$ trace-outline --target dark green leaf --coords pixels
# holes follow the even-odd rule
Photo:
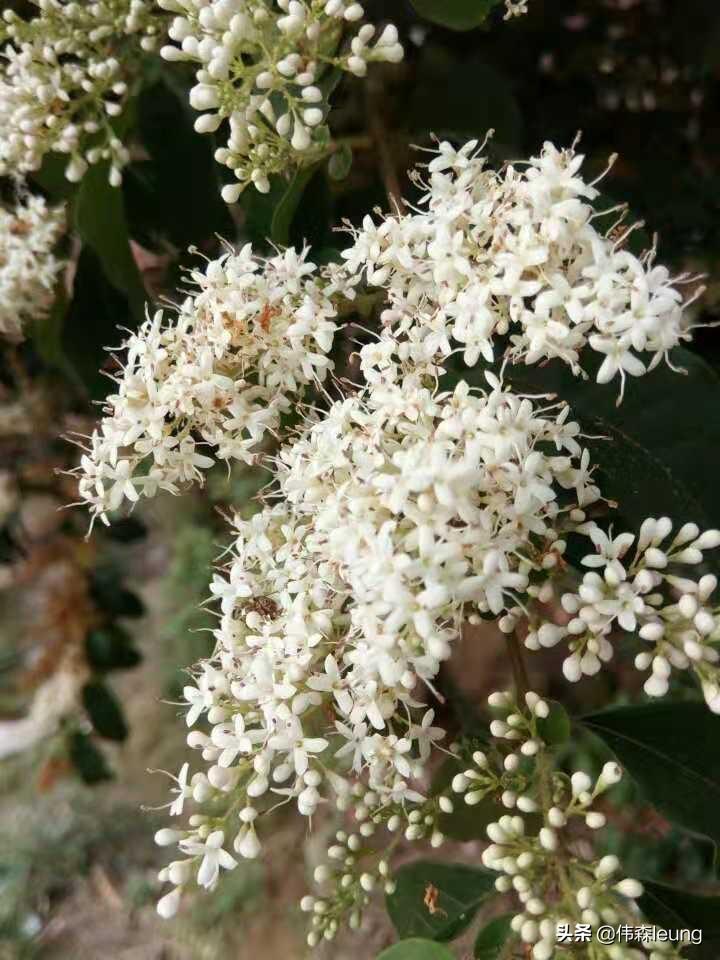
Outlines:
[[[112,773],[102,753],[87,735],[76,732],[71,735],[69,745],[69,754],[70,760],[84,782],[88,784],[94,784],[112,778]]]
[[[120,343],[119,326],[130,327],[134,325],[126,298],[108,281],[97,255],[89,246],[81,250],[74,276],[72,298],[61,332],[62,350],[81,378],[92,399],[103,399],[111,386],[111,381],[99,371],[111,361],[105,348]]]
[[[410,938],[395,944],[385,950],[378,956],[377,960],[454,960],[453,954],[444,946],[431,940],[416,938]]]
[[[720,468],[720,378],[704,361],[688,350],[678,348],[672,352],[672,363],[688,372],[685,376],[662,365],[640,379],[628,382],[623,405],[616,406],[619,385],[616,381],[601,388],[592,380],[597,364],[590,351],[581,358],[591,377],[587,382],[574,377],[562,363],[553,362],[543,367],[515,367],[507,369],[507,380],[518,389],[553,392],[569,403],[574,417],[593,439],[584,440],[598,469],[599,486],[605,496],[619,503],[619,515],[636,530],[647,516],[670,515],[678,524],[690,520],[704,528],[720,526],[720,505],[716,481]],[[687,427],[688,409],[703,411],[705,415],[697,418],[691,431]],[[697,470],[697,452],[703,449],[703,470]]]
[[[142,616],[144,612],[144,606],[137,594],[123,587],[118,581],[114,570],[95,570],[95,575],[91,584],[91,592],[94,599],[104,612],[114,617],[123,617],[136,618]]]
[[[489,871],[460,864],[447,864],[429,861],[419,861],[400,868],[395,875],[396,887],[395,892],[387,896],[387,909],[394,926],[401,937],[420,936],[441,941],[449,941],[460,935],[471,923],[482,902],[494,893],[494,878]],[[429,888],[435,887],[435,908],[432,914],[424,902]]]
[[[712,747],[720,741],[720,717],[710,712],[704,703],[662,701],[632,706],[617,707],[583,717],[581,722],[605,742],[643,791],[647,800],[652,803],[671,820],[688,829],[720,842],[720,819],[717,814],[720,804],[720,752]]]
[[[702,943],[685,949],[682,956],[690,960],[716,960],[720,953],[720,898],[694,895],[668,886],[650,881],[643,881],[645,891],[639,901],[640,908],[647,919],[667,930],[677,930],[682,929],[702,931]]]
[[[105,671],[120,669],[128,669],[136,666],[141,661],[141,654],[134,648],[130,634],[118,625],[110,625],[101,629],[91,630],[86,637],[86,650],[87,658],[91,666],[98,670]]]
[[[50,152],[46,154],[39,169],[31,174],[32,178],[49,196],[53,200],[67,200],[75,194],[79,185],[70,181],[65,177],[65,172],[69,159],[68,155]]]
[[[412,0],[412,4],[420,15],[431,22],[455,30],[463,31],[472,29],[480,25],[485,21],[493,7],[497,6],[500,0]]]
[[[91,167],[83,177],[74,203],[75,227],[83,242],[97,254],[104,272],[111,284],[127,298],[132,314],[138,322],[143,317],[146,294],[141,276],[131,250],[122,192],[108,183],[108,163],[101,163]]]
[[[505,914],[490,921],[480,929],[474,944],[474,960],[498,960],[505,945],[512,932],[510,924],[514,914]]]
[[[547,700],[550,711],[547,718],[537,719],[538,732],[545,743],[554,746],[564,743],[570,738],[571,726],[569,717],[563,706],[559,702]]]
[[[272,218],[270,235],[273,242],[281,246],[287,246],[290,242],[290,228],[306,187],[311,179],[315,171],[315,166],[310,166],[297,170],[292,177],[274,211]]]
[[[522,116],[508,78],[477,55],[459,59],[447,57],[432,59],[432,51],[428,51],[416,85],[409,101],[404,125],[412,135],[424,137],[430,131],[440,137],[446,137],[460,144],[469,139],[483,139],[491,128],[496,132],[491,144],[502,144],[510,151],[521,142],[523,126]]]
[[[82,388],[82,381],[65,351],[63,344],[63,332],[69,305],[63,279],[56,286],[53,304],[47,315],[33,321],[30,325],[28,333],[38,354],[48,367],[61,373],[76,386]]]
[[[352,149],[346,144],[342,144],[331,156],[328,162],[328,173],[331,179],[340,181],[346,178],[350,171],[352,164]]]
[[[438,827],[446,837],[463,842],[484,837],[488,823],[495,822],[504,812],[497,799],[490,794],[477,804],[472,806],[465,803],[462,795],[453,796],[453,812],[440,814]],[[435,796],[446,790],[455,775],[466,769],[467,763],[460,763],[452,757],[448,757],[439,768],[432,782],[431,796]]]
[[[93,681],[84,686],[82,692],[82,701],[94,728],[99,735],[112,740],[121,741],[127,739],[128,731],[121,707],[116,698],[106,685],[98,681]]]
[[[145,246],[158,247],[169,242],[183,250],[191,244],[199,246],[216,234],[227,237],[233,236],[233,223],[227,207],[220,195],[219,168],[213,156],[214,139],[211,135],[197,133],[192,126],[197,113],[189,107],[187,89],[176,81],[176,73],[168,71],[166,75],[144,89],[138,99],[138,119],[139,133],[149,158],[131,164],[125,174],[124,190],[132,235]],[[182,197],[182,215],[178,209],[178,197]]]

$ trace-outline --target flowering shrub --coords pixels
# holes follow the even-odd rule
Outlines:
[[[563,673],[571,682],[596,672],[612,657],[616,626],[649,645],[635,660],[639,669],[653,668],[644,690],[653,697],[667,694],[671,666],[695,671],[711,710],[718,711],[718,621],[708,601],[717,579],[681,577],[678,565],[697,566],[720,541],[720,532],[687,523],[673,537],[670,519],[646,519],[636,536],[608,533],[593,519],[602,500],[581,431],[564,402],[515,392],[488,369],[480,389],[462,378],[451,390],[443,386],[455,340],[467,365],[493,360],[504,336],[506,363],[559,357],[578,374],[587,348],[604,354],[597,381],[647,372],[636,352],[649,351],[654,366],[689,331],[681,295],[650,255],[637,259],[592,226],[595,189],[579,176],[581,157],[548,144],[521,174],[510,165],[500,175],[487,170],[474,142],[456,151],[443,142],[430,164],[419,211],[362,224],[339,264],[319,268],[291,249],[262,262],[248,248],[225,254],[192,276],[196,288],[168,325],[158,313],[131,338],[119,388],[80,468],[80,493],[103,519],[122,502],[197,479],[212,462],[197,441],[221,460],[264,461],[275,473],[260,511],[249,520],[236,519],[232,552],[211,588],[221,607],[214,656],[198,664],[184,693],[189,744],[206,765],[192,774],[186,762],[174,782],[171,815],[190,813],[187,827],[160,829],[158,844],[178,844],[181,856],[160,874],[174,886],[157,905],[162,916],[171,916],[192,883],[212,890],[239,857],[254,859],[262,849],[262,816],[281,803],[294,802],[302,816],[316,819],[329,801],[357,821],[357,833],[341,832],[317,878],[338,892],[302,901],[314,917],[307,942],[333,938],[343,918],[356,928],[372,888],[396,889],[387,857],[364,863],[365,842],[381,830],[442,844],[441,816],[454,810],[450,793],[427,796],[428,767],[438,749],[465,763],[462,746],[443,746],[447,732],[434,721],[435,682],[465,623],[493,619],[510,638],[521,629],[528,650],[569,643]],[[616,878],[617,858],[585,859],[569,867],[560,898],[555,893],[559,831],[580,817],[591,830],[603,827],[606,817],[589,806],[621,773],[611,762],[594,785],[585,772],[553,773],[538,724],[551,710],[517,675],[518,695],[494,694],[490,703],[502,713],[490,730],[513,751],[472,752],[472,765],[451,783],[470,805],[492,794],[510,811],[486,828],[493,845],[482,856],[500,892],[517,891],[522,907],[510,926],[539,960],[553,957],[557,924],[633,917],[642,884]],[[331,344],[362,283],[379,294],[380,333],[358,351],[364,386],[304,408],[301,423],[284,430],[280,414],[327,377]],[[573,592],[565,558],[569,537],[586,544]],[[536,836],[525,826],[522,813],[543,816]],[[268,430],[281,441],[268,451]],[[134,479],[146,456],[151,469]]]

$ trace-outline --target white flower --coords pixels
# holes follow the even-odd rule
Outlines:
[[[343,253],[350,273],[363,272],[369,285],[384,289],[387,298],[385,344],[395,339],[395,357],[431,374],[461,343],[466,364],[474,364],[480,355],[492,362],[498,336],[510,333],[509,359],[532,363],[557,357],[579,373],[582,348],[587,347],[605,357],[596,378],[602,384],[619,375],[621,396],[626,375],[641,376],[690,333],[682,298],[665,268],[653,266],[654,251],[639,259],[596,230],[590,202],[598,191],[579,176],[583,157],[546,143],[539,157],[532,157],[524,169],[507,166],[499,173],[487,169],[476,140],[458,150],[443,142],[428,166],[429,178],[421,205],[385,218],[379,225],[367,217],[353,235],[354,245]],[[386,353],[379,365],[377,350],[372,344],[361,351],[363,371],[368,381],[388,378]]]
[[[431,709],[426,711],[419,725],[411,724],[408,734],[409,738],[416,742],[419,752],[421,760],[426,760],[430,755],[434,744],[445,737],[445,731],[443,728],[431,726],[435,716],[435,711]]]
[[[192,795],[192,790],[188,783],[189,764],[187,762],[183,764],[176,780],[177,786],[170,791],[176,794],[175,800],[170,805],[169,812],[171,816],[178,816],[182,814],[185,800]]]
[[[54,299],[55,286],[64,264],[54,253],[54,248],[65,228],[65,212],[62,207],[50,208],[42,197],[33,195],[21,196],[13,207],[0,206],[0,336],[16,341],[22,339],[24,325],[42,319],[47,315]]]
[[[237,865],[237,861],[223,849],[224,837],[224,832],[219,830],[211,832],[205,841],[186,839],[180,841],[180,846],[184,853],[192,857],[202,857],[197,874],[197,882],[201,886],[211,890],[216,884],[219,877],[220,869],[233,870]]]
[[[197,482],[216,459],[253,462],[257,446],[268,431],[275,430],[293,398],[310,382],[323,380],[331,364],[326,355],[333,342],[336,309],[324,289],[333,283],[317,277],[315,265],[307,261],[307,251],[288,250],[264,262],[253,256],[249,244],[237,253],[227,253],[190,276],[199,290],[181,305],[176,320],[167,322],[160,310],[127,340],[125,368],[118,379],[117,393],[108,397],[101,429],[92,435],[78,471],[80,494],[103,520],[126,499],[133,502],[162,488],[174,493],[189,482]],[[140,475],[141,463],[149,468]]]

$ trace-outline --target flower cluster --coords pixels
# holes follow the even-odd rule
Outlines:
[[[534,960],[550,960],[557,956],[563,930],[567,931],[569,941],[576,926],[584,923],[596,929],[600,924],[638,923],[639,913],[636,901],[644,889],[636,879],[619,877],[620,864],[617,857],[609,855],[596,859],[588,856],[587,832],[603,829],[607,816],[593,807],[600,796],[621,779],[622,771],[615,762],[607,762],[595,782],[581,770],[569,776],[554,771],[542,761],[546,746],[537,725],[549,716],[550,706],[535,693],[527,692],[523,702],[517,702],[509,692],[491,694],[489,702],[497,717],[490,726],[494,737],[514,748],[508,753],[474,751],[471,767],[453,778],[452,787],[470,806],[491,795],[512,811],[489,824],[486,830],[490,845],[483,851],[482,862],[489,869],[500,873],[495,885],[499,893],[513,893],[520,902],[520,911],[513,916],[511,928]],[[610,960],[633,960],[646,957],[647,953],[619,945],[608,947],[596,941],[593,956]],[[646,946],[652,960],[679,956],[675,947],[664,942],[654,943],[649,935]],[[506,787],[509,778],[516,778],[523,792]]]
[[[689,338],[689,324],[677,284],[690,279],[685,275],[672,280],[666,268],[654,265],[654,249],[638,259],[622,244],[630,231],[613,229],[604,237],[593,224],[599,215],[590,203],[599,191],[579,175],[583,157],[546,142],[539,157],[530,158],[524,169],[509,164],[500,172],[488,169],[476,140],[457,150],[445,142],[430,163],[427,184],[416,170],[416,181],[425,190],[418,209],[385,217],[379,224],[366,216],[361,229],[353,231],[354,243],[343,255],[351,272],[363,274],[370,286],[382,289],[387,299],[383,347],[391,356],[399,339],[404,354],[419,364],[431,357],[447,358],[460,344],[466,364],[494,361],[499,338],[509,334],[508,358],[527,363],[558,357],[578,373],[580,351],[586,346],[603,357],[596,379],[603,384],[620,375],[622,392],[626,375],[639,376],[657,364],[679,341]]]
[[[68,157],[64,175],[73,182],[81,179],[90,164],[108,161],[110,182],[117,187],[121,179],[121,170],[130,156],[115,132],[112,122],[123,112],[136,62],[142,51],[155,49],[160,26],[152,0],[93,0],[90,4],[73,0],[36,0],[38,15],[26,21],[11,9],[4,10],[0,28],[0,57],[3,67],[0,83],[0,175],[15,175],[39,169],[46,153],[54,152]]]
[[[257,462],[268,431],[281,441],[263,456],[275,475],[254,518],[236,519],[234,544],[211,589],[220,607],[214,655],[197,665],[184,693],[190,745],[204,762],[194,773],[186,763],[175,780],[172,816],[192,809],[186,825],[159,831],[158,843],[178,846],[180,854],[160,875],[174,887],[158,904],[162,915],[171,916],[187,887],[214,888],[222,872],[260,854],[263,816],[280,803],[291,803],[308,819],[331,804],[355,817],[356,830],[341,830],[317,876],[329,889],[303,903],[313,917],[309,943],[332,938],[345,914],[355,926],[372,889],[393,885],[386,856],[366,866],[366,841],[380,827],[407,839],[442,843],[441,816],[453,807],[449,796],[428,796],[426,773],[445,736],[431,706],[435,679],[464,623],[493,618],[506,633],[529,619],[528,646],[547,646],[571,636],[571,662],[586,670],[606,655],[611,628],[654,625],[655,663],[693,659],[712,704],[718,696],[706,601],[715,583],[706,577],[694,586],[661,571],[678,563],[697,563],[720,536],[686,525],[668,547],[666,521],[648,521],[641,530],[637,559],[627,571],[621,561],[633,538],[609,539],[588,516],[601,499],[578,426],[557,398],[519,396],[488,371],[483,390],[461,380],[450,390],[440,378],[455,341],[464,344],[466,362],[493,358],[494,339],[510,333],[510,359],[562,356],[575,369],[581,348],[625,344],[659,358],[686,330],[680,299],[662,268],[652,268],[595,231],[588,199],[596,192],[578,177],[579,158],[548,146],[525,172],[487,173],[472,144],[457,153],[445,144],[431,165],[428,211],[363,225],[342,264],[319,269],[292,249],[263,262],[249,248],[225,254],[191,276],[196,288],[167,323],[159,313],[129,340],[124,370],[79,471],[81,495],[102,518],[122,502],[195,480],[217,459]],[[492,828],[515,849],[538,857],[517,874],[524,906],[516,927],[537,960],[548,956],[549,925],[589,913],[626,915],[620,898],[637,887],[609,882],[616,869],[573,862],[583,902],[548,905],[543,858],[559,842],[554,831],[581,817],[593,829],[605,821],[589,804],[612,779],[609,767],[593,789],[576,775],[573,788],[547,768],[541,725],[550,707],[533,693],[519,706],[504,693],[491,703],[499,712],[490,732],[514,750],[489,766],[480,753],[453,784],[471,806],[490,793],[513,812]],[[337,397],[318,390],[291,425],[281,419],[305,388],[323,380],[337,324],[363,277],[387,297],[380,334],[358,352],[364,383]],[[546,623],[548,607],[569,575],[565,558],[569,538],[588,537],[598,548],[577,603],[565,597],[568,626]],[[551,794],[546,823],[537,837],[526,836],[517,814],[544,812]],[[608,349],[600,380],[633,367]],[[687,595],[669,605],[659,598],[662,583]],[[510,853],[487,856],[506,873]]]
[[[327,355],[333,342],[335,309],[330,299],[335,291],[331,281],[320,277],[304,251],[289,250],[263,262],[246,246],[237,253],[228,252],[190,276],[197,288],[177,307],[177,315],[169,319],[159,310],[126,341],[127,355],[116,393],[108,397],[101,429],[91,436],[80,466],[80,495],[103,520],[126,499],[133,501],[162,489],[177,493],[182,485],[201,478],[203,470],[213,465],[212,451],[221,460],[253,463],[258,444],[267,432],[277,430],[281,415],[290,411],[290,402],[309,382],[323,380],[331,364]]]
[[[427,802],[420,785],[429,758],[444,734],[421,697],[422,686],[433,691],[433,681],[465,617],[508,612],[527,589],[530,575],[564,548],[557,529],[574,525],[572,504],[598,497],[579,461],[578,426],[568,421],[565,407],[534,408],[532,402],[509,393],[491,376],[489,393],[473,395],[464,381],[451,393],[428,389],[407,378],[400,384],[337,401],[277,456],[277,489],[283,498],[247,521],[238,521],[232,561],[211,589],[222,605],[216,652],[185,690],[190,726],[206,714],[211,733],[191,732],[187,742],[200,750],[209,769],[180,777],[179,795],[192,798],[204,811],[192,814],[189,830],[162,832],[161,842],[177,841],[186,858],[166,875],[179,889],[192,881],[212,888],[225,861],[218,852],[230,840],[241,857],[259,853],[256,819],[282,798],[308,817],[332,797],[342,806],[352,803],[359,822],[387,822],[410,838],[442,839],[436,822],[441,806]],[[342,889],[358,910],[371,880],[361,875]],[[322,935],[339,906],[323,912]],[[161,909],[168,912],[180,894],[169,894]],[[211,840],[213,869],[204,866]]]
[[[230,122],[227,144],[216,151],[216,159],[232,171],[237,182],[225,186],[222,197],[231,204],[250,182],[262,193],[270,190],[269,176],[312,162],[326,154],[329,136],[327,127],[329,79],[335,69],[363,77],[371,61],[399,61],[403,55],[396,28],[390,24],[377,36],[373,24],[357,25],[365,13],[356,0],[244,0],[234,3],[223,0],[158,0],[161,7],[176,14],[169,29],[169,37],[178,44],[162,47],[161,56],[170,61],[186,60],[197,64],[196,83],[190,94],[190,104],[202,114],[194,124],[199,133],[215,132],[224,120]],[[339,49],[346,25],[357,28],[347,48]]]
[[[44,317],[52,303],[55,284],[64,264],[52,252],[65,227],[65,213],[62,207],[50,208],[41,196],[27,195],[11,207],[0,207],[0,335],[15,340],[21,339],[24,324]]]
[[[528,13],[528,4],[529,0],[505,0],[505,4],[506,10],[504,18],[506,20],[523,15]]]
[[[666,695],[672,669],[691,670],[699,679],[708,707],[720,714],[720,606],[711,601],[718,579],[708,572],[694,580],[683,573],[682,567],[701,565],[704,551],[720,547],[720,530],[701,531],[694,523],[686,523],[672,536],[672,522],[668,517],[645,519],[636,538],[627,532],[612,538],[592,522],[577,529],[591,540],[596,550],[583,558],[582,564],[590,568],[575,591],[562,594],[561,605],[570,620],[563,626],[547,622],[533,624],[525,639],[526,647],[537,650],[566,640],[571,652],[562,665],[565,677],[572,682],[596,673],[614,654],[613,640],[624,634],[637,634],[647,647],[636,656],[635,665],[640,671],[652,671],[643,688],[650,697]]]

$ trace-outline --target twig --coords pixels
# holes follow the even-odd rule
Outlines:
[[[385,124],[381,105],[378,101],[383,89],[377,79],[370,78],[366,84],[366,107],[369,131],[377,151],[382,179],[391,207],[396,210],[400,210],[402,205],[402,193],[400,181],[395,165],[390,144],[390,136]]]
[[[529,681],[521,646],[515,631],[505,635],[509,654],[517,696],[519,700],[524,698],[529,689]]]

